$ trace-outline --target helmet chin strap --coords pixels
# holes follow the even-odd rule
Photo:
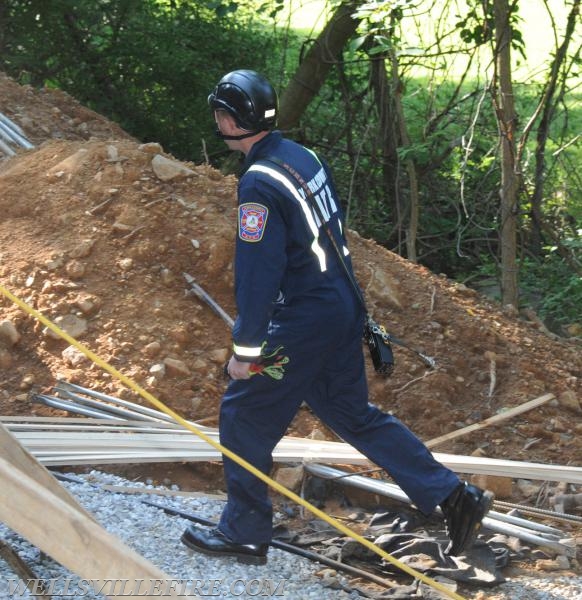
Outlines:
[[[217,127],[215,131],[216,136],[221,139],[226,140],[240,140],[245,139],[251,137],[255,135],[260,132],[255,131],[253,132],[248,132],[248,133],[235,136],[223,134]]]

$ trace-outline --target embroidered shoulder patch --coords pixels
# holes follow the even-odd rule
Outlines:
[[[257,242],[262,239],[266,226],[268,215],[268,208],[260,204],[254,203],[244,203],[239,206],[239,217],[238,222],[239,238],[244,241],[251,242]]]

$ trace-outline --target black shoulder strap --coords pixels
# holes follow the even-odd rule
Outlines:
[[[321,208],[315,199],[310,189],[300,174],[294,168],[277,157],[272,156],[262,159],[274,163],[279,166],[291,175],[299,184],[303,190],[307,199],[313,208],[319,219],[333,247],[344,272],[351,284],[357,297],[367,313],[366,303],[360,288],[354,278],[352,273],[345,262],[342,251],[339,247],[335,238],[322,212]]]
[[[435,368],[436,363],[434,359],[423,354],[410,346],[405,342],[389,334],[383,326],[379,326],[374,320],[368,311],[366,303],[363,294],[352,273],[346,264],[341,250],[338,246],[332,232],[323,215],[320,207],[307,184],[298,172],[292,167],[277,157],[273,156],[269,156],[261,160],[274,163],[290,174],[300,185],[323,226],[337,255],[339,261],[343,269],[366,313],[366,326],[373,333],[380,335],[386,344],[393,342],[410,350],[419,356],[424,363],[431,368]]]

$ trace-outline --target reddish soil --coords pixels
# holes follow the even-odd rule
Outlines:
[[[0,285],[54,322],[73,314],[87,323],[78,341],[185,417],[216,426],[219,401],[226,384],[220,370],[229,353],[230,341],[228,326],[197,298],[185,294],[184,272],[189,273],[233,317],[232,258],[235,222],[236,180],[207,165],[182,164],[194,173],[164,182],[151,170],[156,148],[141,143],[62,92],[22,87],[0,73],[0,111],[19,125],[36,147],[0,161]],[[425,441],[479,421],[547,393],[556,395],[553,401],[525,414],[459,438],[439,447],[438,451],[566,465],[582,465],[582,350],[580,338],[560,338],[547,332],[538,321],[503,308],[478,293],[398,256],[350,231],[350,242],[358,276],[376,318],[394,335],[436,359],[437,368],[429,371],[411,351],[395,346],[396,368],[390,379],[377,376],[369,365],[370,401],[394,413]],[[43,325],[6,297],[0,297],[0,321],[12,324],[0,332],[0,414],[5,415],[61,415],[65,413],[29,402],[29,390],[49,391],[59,378],[115,396],[146,403],[98,366],[66,352],[68,342],[48,336]],[[304,408],[291,426],[290,435],[309,436],[318,428],[329,440],[335,437]],[[180,361],[178,369],[167,363],[164,377],[154,377],[150,368],[169,359]],[[213,470],[200,469],[203,480]]]

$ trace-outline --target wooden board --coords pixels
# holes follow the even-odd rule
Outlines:
[[[0,455],[16,469],[32,478],[41,486],[65,502],[74,507],[88,518],[93,519],[92,515],[84,509],[68,491],[60,485],[50,472],[31,455],[8,430],[5,426],[0,423]]]
[[[549,393],[520,405],[502,412],[482,421],[432,439],[425,443],[427,447],[431,449],[451,440],[495,424],[502,422],[522,413],[538,407],[546,403],[555,398],[553,394]]]
[[[148,587],[138,587],[143,580],[172,580],[168,575],[106,531],[79,509],[41,485],[37,481],[4,458],[0,456],[0,520],[68,569],[83,579],[96,581],[94,588],[98,589],[109,580],[128,580],[125,590],[141,590],[146,593],[138,595],[144,598],[159,598],[160,594],[147,594]],[[169,589],[166,595],[170,597],[179,597],[175,590]]]

